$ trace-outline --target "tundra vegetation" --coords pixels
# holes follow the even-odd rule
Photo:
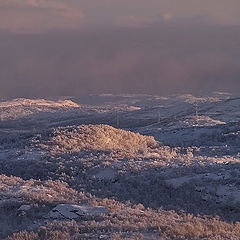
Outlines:
[[[186,116],[171,119],[167,115],[171,109],[173,116],[178,109],[183,114],[182,106],[192,108],[192,96],[176,97],[175,104],[180,104],[165,112],[165,118],[153,124],[149,116],[156,117],[156,112],[152,104],[168,100],[154,97],[149,105],[149,97],[128,96],[129,105],[117,104],[96,107],[79,105],[73,101],[57,101],[37,100],[29,105],[30,101],[16,100],[3,103],[0,113],[4,113],[0,126],[0,239],[17,240],[116,239],[197,239],[240,239],[240,195],[239,136],[240,128],[237,121],[228,121],[229,116],[222,116],[215,120],[209,116],[190,117],[187,109]],[[209,108],[213,106],[224,109],[229,102],[224,99],[206,98],[201,101]],[[124,129],[113,127],[117,116],[118,123],[129,127]],[[21,110],[21,116],[13,115],[16,107]],[[122,111],[119,118],[114,108]],[[86,124],[86,118],[91,119],[91,124]],[[143,101],[150,108],[143,107]],[[133,118],[136,122],[133,128]]]

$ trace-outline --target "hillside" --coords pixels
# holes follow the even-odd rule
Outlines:
[[[68,111],[79,108],[80,106],[70,100],[59,100],[57,101],[41,99],[30,99],[18,98],[20,99],[15,99],[8,101],[0,101],[0,121],[9,120],[15,120],[28,117],[42,113],[54,113],[64,111]]]
[[[0,239],[17,240],[32,240],[111,239],[115,240],[124,239],[166,239],[209,240],[240,239],[240,219],[239,208],[240,198],[239,165],[240,127],[238,119],[237,107],[238,97],[214,92],[213,96],[195,97],[190,94],[166,97],[145,95],[124,95],[120,96],[108,95],[91,96],[87,98],[60,98],[56,100],[43,100],[19,99],[0,102],[1,115],[0,136]],[[198,100],[198,116],[195,115],[195,104]]]

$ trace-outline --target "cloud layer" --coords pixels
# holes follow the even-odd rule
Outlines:
[[[183,26],[177,28],[171,25],[159,26],[132,29],[124,28],[113,30],[102,30],[98,32],[52,32],[39,35],[33,34],[24,35],[1,33],[0,81],[1,83],[0,96],[29,96],[64,95],[77,95],[89,93],[143,93],[162,94],[178,92],[188,92],[203,93],[216,90],[236,92],[240,90],[240,50],[239,46],[240,38],[240,27],[205,27]]]
[[[240,90],[240,15],[240,0],[133,0],[33,0],[0,0],[0,97],[66,95],[76,95],[90,93],[144,93],[163,94],[177,92],[189,92],[202,93],[216,90],[236,92]]]
[[[240,25],[240,0],[174,0],[108,0],[42,0],[0,0],[0,29],[5,29],[14,32],[39,32],[48,31],[54,29],[78,29],[94,27],[140,27],[153,24],[171,21],[175,23],[192,24],[204,24],[233,25]]]
[[[12,32],[26,33],[33,32],[37,32],[48,31],[54,29],[79,29],[84,21],[84,15],[83,11],[79,8],[75,8],[71,5],[66,3],[66,1],[56,0],[1,0],[0,5],[0,28],[8,30]]]

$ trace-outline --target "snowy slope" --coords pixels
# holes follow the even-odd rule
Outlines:
[[[40,99],[32,99],[18,98],[20,99],[16,99],[9,101],[4,101],[0,102],[0,119],[1,121],[8,120],[14,120],[29,117],[41,113],[51,113],[65,111],[69,111],[71,110],[80,108],[80,105],[77,104],[70,100],[59,100],[55,101]]]
[[[2,240],[15,232],[20,232],[9,239],[40,239],[47,240],[50,236],[68,239],[150,239],[240,239],[239,223],[240,183],[240,129],[239,114],[240,98],[225,93],[214,93],[210,96],[194,96],[190,94],[169,96],[131,95],[116,95],[106,94],[83,97],[65,97],[54,100],[36,99],[18,99],[0,101],[0,236]],[[97,217],[86,212],[103,209]]]

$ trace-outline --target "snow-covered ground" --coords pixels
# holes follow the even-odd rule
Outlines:
[[[59,239],[240,239],[240,214],[239,210],[240,196],[240,155],[239,151],[240,143],[240,97],[225,93],[216,92],[209,96],[177,95],[164,97],[147,95],[115,95],[107,94],[78,97],[61,97],[53,99],[14,99],[0,101],[0,239],[24,230],[29,231],[20,233],[9,239],[47,239],[55,231]],[[89,212],[98,214],[84,214]]]
[[[8,120],[14,120],[29,117],[41,113],[55,113],[63,111],[70,111],[77,108],[80,108],[80,106],[72,101],[70,100],[61,100],[55,101],[40,99],[28,99],[20,98],[18,99],[14,99],[10,101],[4,101],[0,102],[0,119],[1,121]]]

